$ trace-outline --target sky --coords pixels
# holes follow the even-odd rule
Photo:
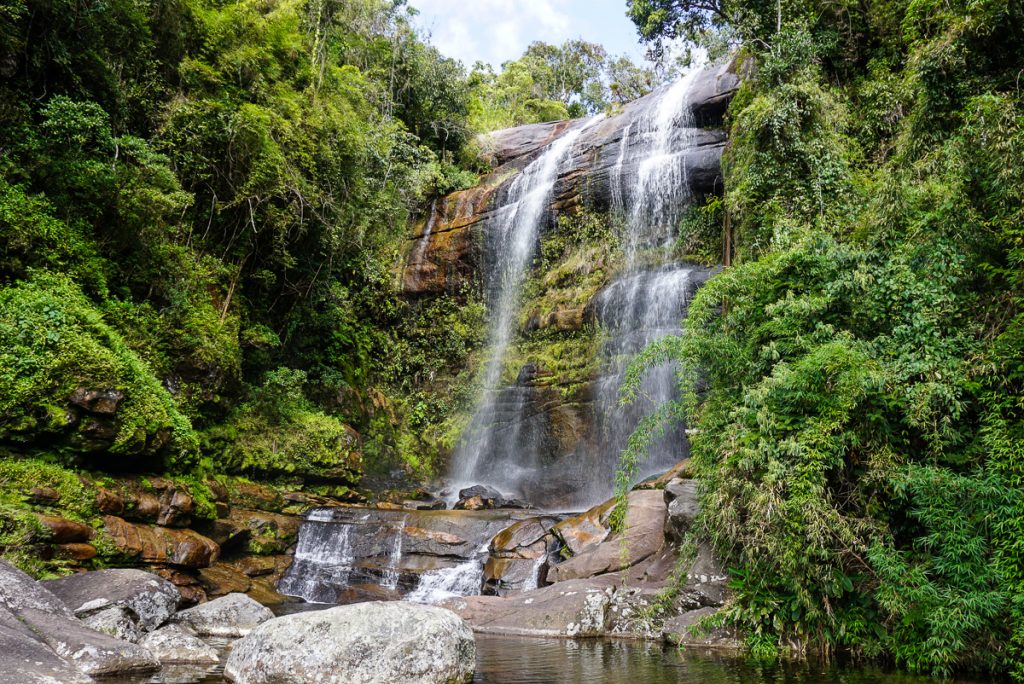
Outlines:
[[[637,62],[643,59],[643,48],[639,45],[634,24],[625,16],[627,0],[409,0],[409,4],[419,10],[418,25],[432,35],[431,41],[443,54],[460,60],[469,68],[478,60],[498,66],[505,61],[518,58],[531,42],[538,40],[558,45],[568,39],[578,38],[602,44],[612,55],[627,54]]]

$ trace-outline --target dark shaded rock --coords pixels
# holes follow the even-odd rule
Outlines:
[[[151,631],[166,621],[176,610],[180,601],[180,595],[172,583],[154,573],[133,569],[107,569],[81,573],[58,579],[42,582],[44,586],[58,597],[79,617],[87,616],[100,608],[115,606],[125,608],[144,631]]]
[[[690,529],[696,516],[699,512],[700,508],[697,498],[697,482],[693,480],[676,479],[668,483],[664,490],[664,499],[667,505],[667,512],[664,531],[666,538],[672,542],[678,544],[682,542],[686,534]]]

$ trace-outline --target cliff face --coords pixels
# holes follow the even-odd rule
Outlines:
[[[495,168],[476,187],[450,194],[435,201],[431,213],[415,225],[408,246],[408,256],[402,274],[402,289],[409,297],[456,292],[486,272],[484,246],[487,221],[502,203],[512,178],[537,157],[543,148],[572,128],[583,126],[583,119],[522,126],[491,133],[480,140],[485,156]],[[639,142],[628,137],[629,128],[650,111],[660,93],[655,92],[624,107],[621,111],[586,129],[573,149],[574,153],[562,167],[551,199],[551,217],[583,205],[600,212],[612,208],[616,177],[629,178],[638,173],[636,157],[629,154],[629,148]],[[729,64],[701,72],[691,87],[687,103],[700,130],[685,156],[686,179],[695,196],[720,192],[720,158],[726,139],[722,125],[724,113],[740,81]],[[628,142],[623,150],[623,135]]]

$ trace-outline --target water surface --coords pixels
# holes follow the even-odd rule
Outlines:
[[[477,635],[477,669],[473,684],[939,684],[981,684],[964,680],[937,680],[888,672],[872,667],[817,663],[760,664],[741,659],[725,657],[708,652],[683,652],[661,644],[592,639],[587,640],[537,639]],[[196,670],[184,668],[168,669],[154,676],[129,679],[103,679],[104,684],[224,684],[220,667]]]

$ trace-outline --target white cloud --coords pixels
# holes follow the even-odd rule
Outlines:
[[[469,68],[479,59],[497,67],[504,61],[519,57],[531,41],[539,40],[552,43],[560,43],[571,36],[572,23],[566,11],[567,0],[411,0],[411,4],[421,12],[417,23],[432,34],[432,42],[443,54],[460,60]]]

